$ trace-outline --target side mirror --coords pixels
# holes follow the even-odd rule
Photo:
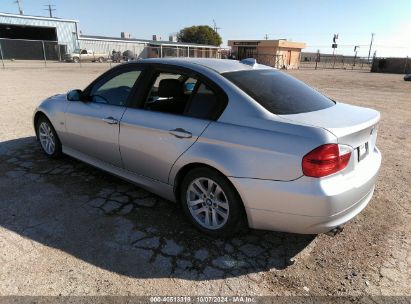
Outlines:
[[[187,92],[191,92],[193,91],[195,87],[195,83],[185,83],[185,91]]]
[[[67,100],[72,101],[81,101],[82,99],[83,94],[82,90],[76,89],[77,90],[72,90],[67,93]]]

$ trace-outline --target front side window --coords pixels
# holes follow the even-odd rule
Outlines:
[[[321,110],[336,105],[333,101],[302,82],[288,75],[272,69],[264,70],[250,70],[225,73],[224,76],[269,111],[274,114],[282,115],[291,114],[295,114]]]
[[[108,80],[104,79],[94,85],[90,92],[90,101],[93,102],[121,106],[125,106],[129,95],[133,86],[139,77],[142,71],[136,70],[132,71],[127,71],[113,77]]]

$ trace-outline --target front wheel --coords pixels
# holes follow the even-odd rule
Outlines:
[[[79,63],[80,61],[79,57],[74,57],[73,60],[74,63]]]
[[[59,158],[62,154],[62,149],[61,144],[56,132],[48,119],[43,116],[39,118],[37,125],[37,132],[40,145],[45,154],[49,157],[54,158]]]
[[[180,199],[185,213],[192,224],[201,231],[212,236],[219,237],[230,237],[248,228],[246,217],[242,201],[235,189],[226,178],[226,177],[211,169],[203,167],[195,169],[189,172],[182,181]]]
[[[104,58],[103,57],[99,57],[98,60],[99,63],[103,63],[104,62]]]

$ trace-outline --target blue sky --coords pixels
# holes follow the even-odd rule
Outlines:
[[[284,38],[295,41],[301,41],[307,44],[307,50],[314,51],[319,49],[323,52],[332,52],[331,46],[333,33],[340,33],[338,53],[353,54],[354,45],[360,45],[360,56],[368,55],[368,46],[372,32],[376,34],[374,44],[379,56],[411,56],[411,0],[384,1],[380,0],[369,1],[353,0],[312,0],[308,1],[298,0],[277,1],[269,0],[207,0],[203,1],[171,0],[140,1],[124,0],[82,0],[40,0],[22,0],[23,11],[28,15],[48,15],[44,5],[50,3],[56,6],[55,16],[79,20],[83,34],[113,36],[118,37],[121,31],[127,31],[137,38],[151,39],[152,34],[158,34],[164,38],[186,26],[205,24],[212,25],[213,19],[217,22],[225,46],[228,39],[262,39],[267,33],[270,39]],[[5,12],[18,13],[17,6],[13,0],[0,0],[0,11]]]

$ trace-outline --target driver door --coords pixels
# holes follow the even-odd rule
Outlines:
[[[65,115],[66,135],[65,145],[69,148],[93,158],[122,168],[122,163],[120,154],[118,141],[119,133],[119,123],[126,108],[128,99],[133,88],[142,72],[141,68],[135,67],[118,71],[113,74],[109,74],[93,84],[85,92],[85,101],[70,101]]]

